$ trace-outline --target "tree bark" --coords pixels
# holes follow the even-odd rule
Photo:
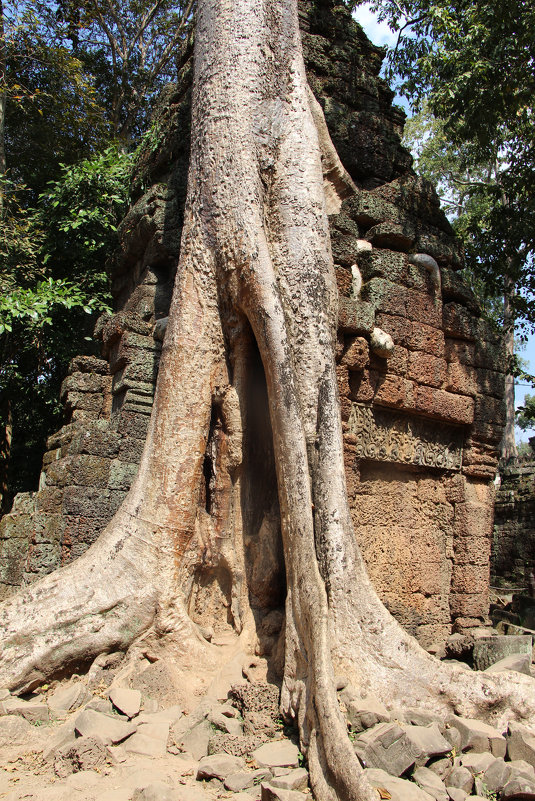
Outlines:
[[[501,450],[501,459],[508,460],[516,457],[518,453],[515,438],[515,377],[510,371],[509,364],[505,379],[505,393],[504,398],[506,407],[505,426]],[[504,324],[505,332],[504,336],[506,352],[509,362],[513,360],[515,353],[515,329],[512,308],[511,297],[515,290],[514,281],[506,277],[505,281],[504,304]],[[509,258],[507,267],[511,268],[513,259]]]
[[[244,644],[251,638],[254,587],[248,587],[244,537],[247,524],[247,442],[253,428],[247,376],[255,347],[260,353],[267,391],[287,585],[284,677],[281,700],[284,716],[297,722],[315,796],[322,801],[370,801],[375,798],[356,759],[338,704],[334,681],[335,670],[364,692],[373,690],[386,700],[496,719],[535,713],[533,686],[526,676],[489,677],[446,666],[431,658],[390,616],[370,584],[352,529],[345,485],[342,437],[334,358],[337,294],[330,245],[324,179],[330,202],[349,188],[309,96],[301,50],[296,0],[199,0],[196,34],[190,172],[180,263],[163,349],[152,418],[139,472],[127,499],[97,543],[76,562],[9,599],[1,609],[5,635],[0,672],[0,686],[26,691],[53,675],[87,662],[100,652],[149,642],[174,653],[181,666],[217,663],[218,649],[205,641],[186,611],[196,570],[203,560],[224,567],[231,577],[232,621]],[[216,471],[205,470],[207,446]]]

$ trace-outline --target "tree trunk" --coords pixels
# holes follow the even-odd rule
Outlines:
[[[338,704],[334,681],[335,670],[364,692],[373,690],[386,700],[486,717],[524,716],[535,712],[534,694],[528,677],[473,674],[435,661],[404,632],[383,606],[370,583],[352,530],[345,486],[341,427],[334,358],[337,293],[330,247],[326,199],[347,191],[348,184],[309,95],[301,51],[296,0],[199,0],[196,32],[191,155],[186,212],[179,268],[162,355],[152,418],[138,475],[124,504],[97,543],[76,562],[9,599],[2,607],[4,638],[0,684],[21,692],[60,672],[80,666],[102,651],[126,648],[136,641],[173,652],[183,669],[217,664],[219,649],[207,643],[187,613],[197,575],[207,566],[227,573],[231,582],[229,613],[243,644],[250,643],[258,610],[247,552],[248,526],[258,504],[263,508],[262,533],[270,528],[279,508],[287,586],[284,676],[281,701],[284,716],[297,722],[316,799],[375,800],[356,758]],[[256,351],[261,355],[270,420],[256,426],[262,380],[250,380]],[[268,477],[271,448],[279,503],[251,474],[256,468]],[[256,444],[251,440],[257,430],[272,431],[272,442]]]
[[[6,173],[5,132],[6,87],[6,53],[5,32],[3,2],[0,0],[0,221],[2,221],[4,216],[4,181]]]
[[[509,365],[505,378],[505,394],[504,398],[506,406],[506,420],[501,450],[502,459],[508,460],[517,456],[517,449],[515,439],[515,377],[510,371]],[[504,310],[505,344],[508,360],[511,364],[515,353],[514,320],[512,310],[511,297],[515,289],[513,280],[506,278],[504,297]],[[511,267],[512,259],[508,259],[508,268]]]

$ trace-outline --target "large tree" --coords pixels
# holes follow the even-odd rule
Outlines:
[[[344,477],[341,427],[334,358],[337,298],[326,215],[352,187],[329,140],[320,109],[308,89],[301,50],[296,0],[199,0],[196,31],[191,150],[188,195],[179,267],[163,349],[152,418],[139,472],[128,498],[96,544],[76,562],[9,599],[0,609],[4,634],[0,683],[21,693],[110,649],[167,649],[182,667],[217,664],[221,650],[207,642],[187,614],[184,597],[191,585],[195,534],[204,544],[206,557],[216,561],[218,550],[232,586],[230,613],[245,648],[254,634],[243,542],[244,519],[272,489],[277,493],[261,527],[265,546],[280,516],[287,585],[284,675],[281,700],[283,715],[297,722],[316,798],[370,801],[376,798],[359,767],[338,704],[334,680],[335,670],[364,691],[373,689],[386,699],[489,718],[525,717],[535,712],[533,684],[526,676],[473,674],[435,661],[389,616],[370,583],[351,526]],[[258,397],[263,382],[253,370],[259,352],[265,380],[270,420],[258,425]],[[215,468],[208,493],[202,469],[207,445]],[[272,451],[277,489],[269,486],[266,464]],[[251,483],[250,469],[260,471],[263,485]],[[251,439],[261,432],[266,439],[260,445]]]

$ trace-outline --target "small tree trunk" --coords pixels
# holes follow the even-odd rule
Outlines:
[[[5,32],[3,6],[2,0],[0,0],[0,221],[3,221],[4,211],[4,181],[7,168],[5,146],[5,121],[6,99],[6,55]]]
[[[205,642],[186,612],[198,565],[196,537],[203,557],[227,569],[232,579],[231,608],[235,629],[246,643],[252,619],[243,539],[247,522],[247,468],[253,464],[244,444],[253,429],[246,388],[248,367],[256,344],[262,360],[271,425],[287,585],[284,677],[281,702],[284,715],[297,723],[316,798],[325,801],[376,801],[354,753],[338,704],[334,681],[335,670],[363,691],[376,691],[384,700],[495,718],[535,713],[533,685],[526,676],[486,676],[443,665],[426,654],[387,612],[370,583],[352,529],[345,485],[342,436],[334,357],[337,293],[330,246],[320,141],[315,120],[318,110],[310,101],[301,49],[296,0],[199,0],[196,33],[190,171],[180,263],[163,349],[151,423],[138,475],[127,499],[97,543],[76,562],[9,599],[1,608],[4,642],[0,672],[0,685],[25,691],[59,671],[79,665],[105,650],[128,647],[138,636],[158,647],[172,648],[181,665],[203,666],[218,659],[218,649]],[[330,145],[325,158],[329,196],[348,190]],[[208,443],[214,471],[202,468]]]
[[[517,456],[517,449],[515,439],[515,377],[508,368],[505,378],[505,390],[506,420],[501,451],[501,455],[504,460],[508,460]],[[514,292],[515,288],[513,280],[506,278],[504,297],[504,310],[505,344],[508,361],[511,364],[515,353],[514,319],[512,309],[511,296]],[[513,260],[508,259],[508,267]]]

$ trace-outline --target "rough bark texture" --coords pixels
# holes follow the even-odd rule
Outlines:
[[[316,798],[369,801],[376,796],[364,779],[340,713],[334,683],[335,670],[364,692],[370,690],[389,700],[491,718],[534,713],[532,683],[525,677],[481,676],[435,662],[390,616],[370,583],[353,532],[343,469],[343,446],[335,363],[337,288],[331,252],[322,169],[323,154],[331,194],[350,184],[315,122],[302,59],[296,0],[259,1],[199,0],[197,22],[190,173],[179,268],[163,347],[153,412],[138,475],[125,502],[98,541],[80,559],[6,601],[1,610],[5,638],[0,671],[0,684],[20,691],[34,687],[47,677],[76,667],[103,651],[134,646],[174,649],[182,669],[217,661],[217,648],[208,644],[188,612],[210,604],[210,593],[227,585],[228,613],[245,646],[250,645],[257,618],[267,615],[269,599],[252,599],[247,586],[253,566],[244,549],[249,521],[259,497],[263,515],[259,546],[276,550],[279,518],[287,583],[282,706],[285,717],[297,720]],[[213,565],[214,579],[201,599],[191,591],[198,566]],[[255,453],[254,430],[272,431],[273,453]],[[279,497],[270,494],[268,476],[275,465]],[[260,481],[250,478],[254,465],[260,468]],[[269,419],[263,412],[266,394]]]

